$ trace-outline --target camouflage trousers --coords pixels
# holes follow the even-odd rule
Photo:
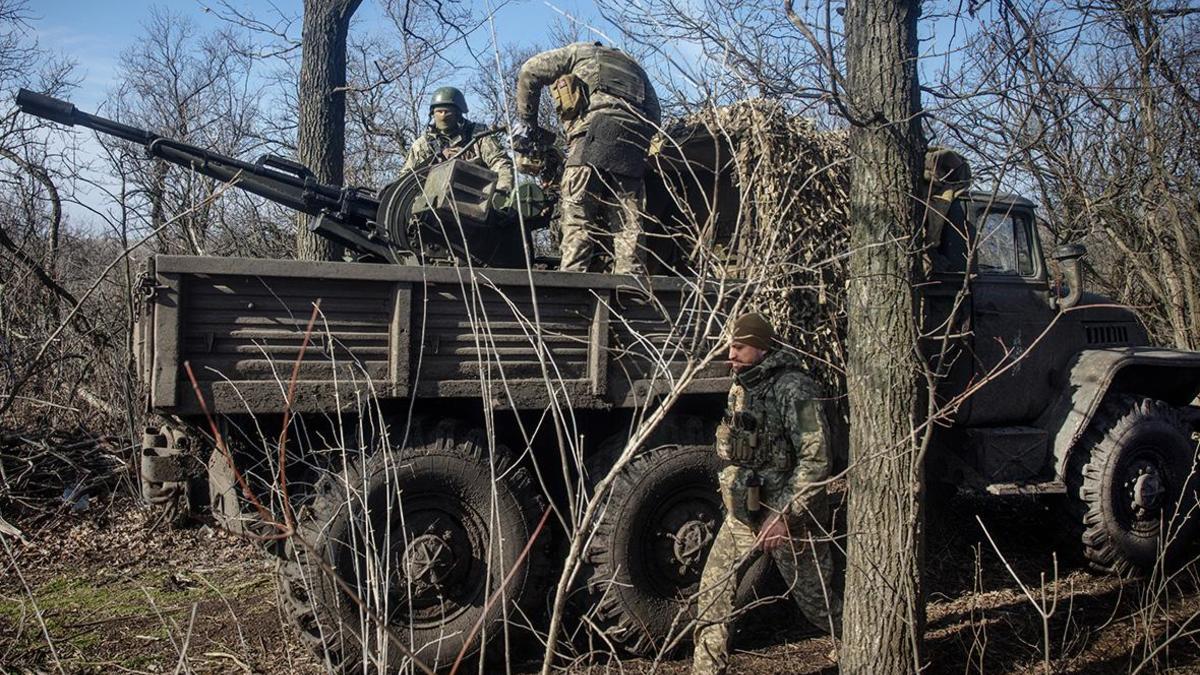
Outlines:
[[[611,239],[612,247],[608,252],[613,261],[613,272],[624,274],[638,274],[644,272],[642,253],[643,238],[641,213],[644,196],[644,185],[642,180],[601,172],[590,166],[567,166],[563,172],[560,204],[561,252],[560,269],[564,271],[589,271],[596,257],[597,242]]]
[[[724,673],[728,665],[729,626],[735,612],[735,597],[741,574],[748,566],[748,559],[757,539],[755,529],[735,518],[726,516],[710,551],[703,571],[698,595],[697,620],[694,637],[695,649],[691,672],[695,675]],[[827,536],[821,533],[796,532],[794,528],[790,542],[770,552],[775,564],[806,619],[820,629],[840,635],[842,603],[840,594],[832,586],[832,559]]]

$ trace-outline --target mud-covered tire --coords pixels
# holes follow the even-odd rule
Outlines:
[[[411,429],[407,448],[381,451],[319,481],[313,502],[301,513],[297,536],[304,542],[290,541],[279,568],[281,597],[286,612],[305,642],[335,671],[362,672],[364,660],[369,662],[368,671],[396,672],[408,661],[397,640],[433,669],[448,669],[469,639],[468,654],[478,653],[480,645],[506,632],[515,639],[515,633],[540,613],[548,562],[545,532],[537,538],[527,558],[517,566],[522,551],[533,536],[546,504],[531,482],[525,468],[514,466],[507,449],[496,446],[491,466],[485,436],[479,431],[446,420],[434,426]],[[392,638],[388,638],[372,616],[387,619]],[[513,573],[503,593],[503,602],[494,597],[506,575]],[[358,606],[348,589],[362,599],[369,612]],[[341,583],[333,579],[330,571],[336,571]],[[471,638],[477,622],[482,628]]]
[[[720,463],[713,448],[714,426],[692,416],[665,421],[612,482],[609,499],[585,557],[583,588],[575,595],[574,610],[587,615],[588,623],[602,634],[591,639],[594,648],[607,650],[613,647],[636,656],[654,656],[690,624],[703,565],[723,516],[717,480]],[[593,484],[605,476],[626,444],[623,436],[605,442],[589,467]],[[767,565],[753,564],[739,588],[739,596],[747,596]],[[685,633],[682,642],[691,637]]]
[[[1189,430],[1174,409],[1160,400],[1122,395],[1105,404],[1069,458],[1066,477],[1069,503],[1069,526],[1082,546],[1085,559],[1097,570],[1125,575],[1152,567],[1165,555],[1167,562],[1188,546],[1200,515],[1195,513],[1197,481],[1192,472],[1196,449]]]

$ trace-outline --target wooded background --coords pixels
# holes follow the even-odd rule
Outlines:
[[[900,169],[884,183],[913,185],[914,150],[926,143],[954,148],[969,157],[979,189],[1022,193],[1037,203],[1044,243],[1085,242],[1088,286],[1136,309],[1157,343],[1187,349],[1200,348],[1200,48],[1196,43],[1200,9],[1182,1],[885,3],[897,13],[872,17],[858,4],[712,0],[701,4],[659,0],[632,3],[598,0],[595,15],[617,31],[606,36],[648,64],[668,117],[714,119],[752,131],[743,147],[759,173],[742,175],[744,190],[753,182],[760,223],[770,223],[795,244],[780,249],[796,273],[763,290],[788,299],[774,305],[790,337],[821,367],[856,368],[839,346],[845,319],[841,282],[864,283],[868,248],[888,232],[867,238],[850,233],[848,211],[818,222],[840,208],[883,209],[898,219],[899,203],[870,202],[846,175],[867,158]],[[0,432],[31,437],[114,436],[136,446],[142,425],[141,396],[131,365],[131,333],[141,264],[152,253],[334,258],[336,249],[308,236],[302,219],[281,207],[154,160],[126,143],[63,128],[17,113],[11,97],[20,86],[69,100],[80,84],[80,65],[39,41],[35,5],[23,0],[0,1]],[[566,18],[529,38],[499,35],[491,52],[464,57],[456,48],[464,33],[488,29],[488,15],[474,3],[385,0],[386,23],[365,28],[352,22],[358,0],[312,0],[275,16],[247,16],[234,2],[213,5],[223,27],[201,31],[181,10],[149,9],[141,38],[122,49],[118,73],[101,114],[237,158],[251,158],[266,152],[297,158],[327,182],[380,187],[397,175],[406,149],[425,126],[428,94],[445,83],[463,84],[477,103],[470,119],[507,125],[517,67],[536,50],[596,35]],[[916,59],[893,64],[913,78],[891,84],[914,95],[906,109],[869,96],[873,80],[854,60],[879,48],[881,39],[912,47]],[[822,199],[796,209],[779,189],[803,182],[795,172],[798,148],[807,165],[828,164]],[[869,143],[860,131],[880,127],[877,110],[908,140],[891,149]],[[903,331],[877,354],[894,353],[916,338]],[[84,166],[79,148],[97,144],[101,152]],[[879,29],[856,43],[853,26]],[[690,59],[662,46],[688,44]],[[906,592],[920,595],[918,578]],[[844,147],[851,166],[839,164]]]

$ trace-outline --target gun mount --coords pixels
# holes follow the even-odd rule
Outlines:
[[[359,260],[409,264],[427,262],[460,263],[494,267],[525,267],[526,235],[540,224],[493,208],[492,193],[496,177],[490,170],[459,160],[419,167],[378,191],[369,188],[341,186],[319,182],[311,171],[300,163],[268,153],[252,163],[230,157],[93,114],[83,112],[67,101],[23,89],[16,96],[17,107],[23,112],[68,126],[80,126],[144,146],[148,156],[172,163],[312,216],[309,229],[348,248]],[[535,202],[546,198],[534,185],[519,188],[517,200]],[[522,209],[522,214],[537,213],[539,209]],[[502,130],[497,128],[477,138]]]

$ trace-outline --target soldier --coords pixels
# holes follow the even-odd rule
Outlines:
[[[726,515],[709,553],[700,581],[692,674],[723,673],[727,667],[728,629],[739,579],[756,547],[771,556],[806,618],[817,627],[836,635],[840,633],[841,597],[832,587],[832,557],[822,528],[828,517],[828,497],[823,483],[830,474],[828,430],[817,384],[801,371],[798,358],[780,348],[771,325],[758,313],[743,314],[734,324],[729,356],[735,379],[729,395],[726,417],[718,427],[716,445],[718,455],[729,464],[718,474]]]
[[[618,273],[643,273],[641,208],[644,196],[643,176],[651,137],[660,121],[660,109],[655,90],[642,68],[630,57],[619,50],[596,43],[581,42],[537,54],[521,65],[517,86],[517,113],[520,120],[513,133],[515,151],[534,155],[553,136],[538,125],[538,109],[541,90],[548,85],[567,139],[567,156],[561,182],[560,208],[562,237],[560,270],[587,271],[595,256],[597,235],[613,234],[613,270]]]
[[[402,172],[406,172],[455,158],[485,166],[497,174],[494,202],[506,201],[514,186],[513,163],[495,135],[485,136],[464,152],[464,148],[485,128],[464,118],[468,111],[464,95],[458,88],[448,86],[439,88],[433,93],[429,106],[430,122],[424,134],[417,138],[409,149]]]

